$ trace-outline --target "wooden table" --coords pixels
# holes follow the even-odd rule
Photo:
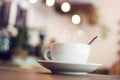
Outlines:
[[[4,67],[0,67],[0,80],[120,80],[120,77],[118,76],[111,76],[101,75],[89,74],[85,76],[75,75],[61,75],[48,73],[41,71],[43,72],[38,71],[24,70],[25,69],[14,68]]]

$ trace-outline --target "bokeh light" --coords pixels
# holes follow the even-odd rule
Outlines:
[[[75,24],[79,24],[81,21],[81,17],[78,15],[76,14],[72,16],[72,22]]]
[[[37,2],[38,0],[27,0],[32,4],[38,3]]]
[[[46,0],[46,5],[50,7],[51,7],[55,4],[55,0]]]
[[[68,2],[64,2],[63,4],[62,2],[61,9],[63,12],[69,12],[71,7],[69,3]]]

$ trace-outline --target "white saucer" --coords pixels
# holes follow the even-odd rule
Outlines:
[[[51,70],[52,73],[65,74],[76,74],[85,75],[89,72],[91,72],[97,69],[101,64],[89,63],[82,64],[74,63],[68,63],[55,61],[50,60],[52,61],[41,60],[37,60],[39,61],[37,62],[46,68],[50,70]]]

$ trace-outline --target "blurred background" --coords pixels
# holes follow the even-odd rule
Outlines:
[[[103,65],[97,70],[91,73],[93,73],[111,75],[120,75],[120,13],[119,9],[120,5],[120,0],[66,0],[0,0],[0,65],[3,66],[18,67],[27,69],[40,70],[41,70],[42,65],[41,67],[36,61],[36,59],[43,59],[42,55],[45,49],[49,49],[49,45],[52,43],[59,42],[70,42],[83,43],[87,44],[94,36],[98,35],[98,36],[97,40],[93,43],[91,45],[91,50],[90,55],[88,61],[90,63],[99,63]],[[77,35],[77,38],[74,36]],[[73,37],[75,37],[74,41]]]

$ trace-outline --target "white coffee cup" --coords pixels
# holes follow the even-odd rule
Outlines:
[[[85,44],[75,43],[69,43],[63,42],[61,43],[55,43],[51,44],[50,49],[50,55],[53,61],[65,62],[70,63],[86,63],[89,55],[90,50],[90,46]],[[47,53],[43,53],[45,54],[43,55],[46,60],[48,60]]]

